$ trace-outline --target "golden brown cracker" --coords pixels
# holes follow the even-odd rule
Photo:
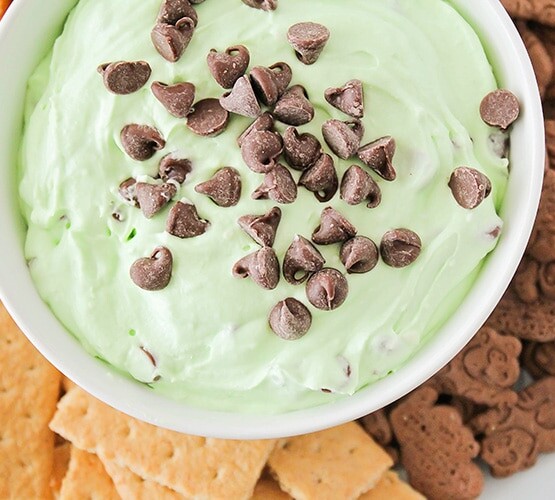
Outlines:
[[[146,480],[135,474],[125,467],[119,466],[114,460],[102,460],[107,472],[111,478],[120,497],[124,500],[149,500],[153,499],[160,500],[185,500],[184,496],[153,481]]]
[[[66,475],[69,466],[71,447],[71,443],[66,442],[54,448],[54,460],[50,483],[50,487],[54,498],[58,498],[60,493],[63,480]]]
[[[65,392],[69,392],[72,389],[79,386],[66,376],[63,376],[62,379],[62,387]]]
[[[500,0],[510,15],[514,18],[536,21],[551,26],[555,26],[555,0]]]
[[[282,489],[298,500],[311,499],[354,499],[375,486],[388,468],[393,464],[388,454],[372,440],[358,424],[351,422],[341,426],[319,432],[282,441],[270,456],[269,465],[279,482]]]
[[[0,0],[0,19],[1,19],[9,6],[11,2],[11,0]]]
[[[409,485],[401,480],[396,473],[392,471],[388,471],[384,475],[376,487],[361,496],[358,500],[425,500],[425,497],[415,490]]]
[[[76,388],[71,390],[59,403],[58,410],[51,423],[51,428],[82,449],[97,453],[107,460],[113,460],[145,479],[156,482],[189,497],[197,497],[247,499],[251,497],[260,474],[275,444],[274,440],[256,441],[238,441],[203,438],[178,433],[159,428],[134,419],[112,409],[81,390]]]
[[[47,498],[50,494],[50,478],[53,464],[54,442],[54,435],[47,425],[54,412],[59,390],[60,374],[36,350],[20,331],[8,314],[4,307],[0,304],[0,478],[9,478],[9,480],[0,480],[0,498]]]
[[[60,494],[60,500],[76,500],[80,499],[101,500],[117,500],[120,498],[110,477],[105,470],[101,462],[96,455],[81,450],[73,446],[71,449],[71,454],[68,471],[62,483]]]
[[[292,500],[292,497],[281,489],[278,483],[274,480],[270,478],[261,478],[257,484],[253,495],[251,500]]]

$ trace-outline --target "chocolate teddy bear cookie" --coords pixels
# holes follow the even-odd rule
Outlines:
[[[527,253],[539,262],[546,263],[555,261],[555,170],[546,170],[544,178],[544,182],[538,214],[529,244],[527,249]]]
[[[540,379],[549,376],[555,376],[555,342],[537,343],[531,342],[525,345],[521,358],[522,365],[534,379]]]
[[[522,262],[509,288],[495,310],[490,317],[487,324],[501,332],[510,334],[522,339],[541,342],[555,341],[555,330],[552,326],[555,322],[555,279],[555,260],[541,263],[527,255]]]
[[[471,426],[477,435],[483,434],[481,457],[490,467],[492,475],[496,477],[505,477],[534,465],[540,453],[555,451],[555,377],[547,377],[537,382],[520,392],[518,401],[516,405],[493,408],[474,418],[471,422]]]
[[[479,454],[479,445],[468,428],[463,425],[459,411],[449,406],[436,404],[439,395],[432,387],[421,387],[406,398],[391,412],[390,419],[392,428],[401,448],[401,460],[407,472],[411,485],[431,500],[452,498],[463,499],[470,499],[478,497],[483,489],[484,479],[478,466],[471,460]]]
[[[488,406],[482,404],[478,404],[474,402],[463,397],[452,397],[448,404],[454,408],[460,413],[463,423],[466,425],[477,415],[488,409]]]
[[[397,448],[394,444],[394,438],[392,429],[385,409],[381,409],[361,418],[359,422],[365,430],[377,443],[381,445],[390,456],[396,465],[399,461],[399,453]]]
[[[518,379],[520,372],[518,357],[521,351],[521,344],[518,339],[497,333],[494,329],[484,326],[463,350],[428,383],[440,393],[462,397],[475,403],[493,406],[504,403],[515,404],[519,396],[510,388]]]

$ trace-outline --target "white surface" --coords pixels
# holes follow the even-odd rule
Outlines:
[[[541,456],[535,467],[528,470],[504,479],[497,479],[487,476],[486,481],[486,486],[483,493],[480,498],[487,500],[555,500],[555,454]]]
[[[278,416],[256,416],[202,411],[161,397],[146,387],[125,378],[88,355],[57,321],[35,291],[22,252],[23,236],[18,212],[15,175],[16,155],[22,123],[23,100],[28,77],[47,49],[45,42],[54,27],[59,27],[75,0],[58,0],[52,3],[41,0],[17,0],[0,25],[0,91],[1,101],[0,124],[0,233],[0,297],[28,337],[53,364],[96,397],[126,413],[157,425],[189,433],[226,438],[266,438],[307,433],[355,419],[387,404],[409,392],[436,372],[456,354],[480,327],[499,299],[509,282],[523,253],[531,229],[539,198],[544,161],[543,121],[540,102],[530,61],[515,28],[497,0],[456,0],[459,8],[479,31],[492,52],[488,54],[495,65],[503,85],[519,95],[524,111],[512,134],[512,169],[503,216],[507,222],[498,247],[487,263],[474,288],[453,318],[406,366],[395,374],[345,400],[325,406]]]

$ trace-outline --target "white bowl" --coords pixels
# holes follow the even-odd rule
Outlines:
[[[154,393],[148,388],[124,377],[89,355],[58,321],[40,298],[33,284],[23,255],[24,225],[19,213],[15,166],[22,126],[23,102],[28,78],[40,60],[50,48],[47,42],[53,30],[60,29],[66,16],[77,0],[58,0],[52,3],[41,0],[16,0],[0,24],[0,94],[2,101],[0,117],[0,205],[0,296],[18,324],[33,343],[57,368],[97,398],[130,415],[153,424],[183,432],[220,438],[253,439],[281,437],[311,432],[353,420],[390,403],[418,386],[440,369],[468,342],[489,315],[507,287],[523,254],[537,210],[543,174],[545,147],[541,104],[530,60],[517,32],[498,0],[456,0],[457,8],[472,24],[480,34],[503,87],[509,88],[520,97],[523,112],[512,133],[511,174],[502,215],[506,223],[497,248],[490,256],[471,292],[448,323],[400,370],[350,397],[324,406],[273,416],[247,415],[199,410]]]

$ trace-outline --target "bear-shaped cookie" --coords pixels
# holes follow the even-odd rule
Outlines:
[[[490,466],[493,477],[505,477],[530,467],[536,463],[539,453],[555,451],[555,377],[547,377],[535,383],[519,393],[518,402],[512,406],[507,405],[491,409],[475,417],[470,424],[476,434],[484,436],[482,442],[481,457]]]
[[[504,403],[515,404],[518,396],[510,387],[519,379],[520,369],[518,359],[521,349],[521,343],[517,338],[500,334],[492,328],[483,327],[461,352],[429,382],[439,393],[462,397],[475,403],[494,406]]]
[[[464,499],[472,499],[479,496],[483,488],[484,479],[479,467],[471,460],[479,454],[479,445],[468,428],[463,425],[460,413],[450,406],[437,405],[438,393],[433,388],[425,386],[416,390],[391,411],[390,420],[394,433],[401,447],[401,461],[407,472],[411,485],[431,500],[442,500],[451,498]]]

